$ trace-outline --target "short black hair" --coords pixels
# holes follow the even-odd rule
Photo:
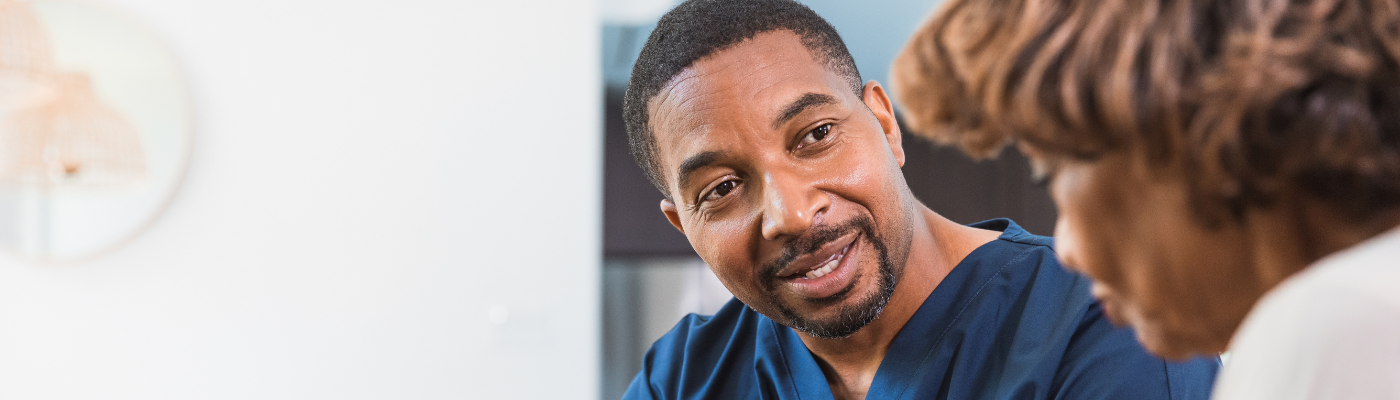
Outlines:
[[[652,183],[669,200],[670,195],[660,175],[655,137],[649,126],[648,103],[670,81],[697,61],[765,32],[787,30],[797,34],[806,48],[829,68],[846,79],[859,98],[863,84],[853,59],[834,27],[809,8],[793,0],[688,0],[665,14],[651,33],[634,66],[624,98],[623,112],[631,153]]]

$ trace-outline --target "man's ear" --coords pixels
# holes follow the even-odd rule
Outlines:
[[[865,84],[862,93],[862,100],[872,112],[880,124],[890,148],[900,167],[905,165],[905,155],[902,145],[902,134],[895,116],[891,100],[878,82],[871,80]]]
[[[671,200],[666,199],[662,199],[660,203],[660,207],[663,213],[675,228],[679,230],[683,235],[685,232],[683,227],[682,227],[676,206]]]

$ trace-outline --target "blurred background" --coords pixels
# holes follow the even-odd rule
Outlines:
[[[143,25],[167,53],[188,110],[188,153],[167,199],[146,225],[119,245],[89,257],[62,262],[37,262],[19,250],[0,251],[0,399],[617,399],[633,376],[647,347],[687,312],[711,313],[731,297],[658,210],[658,196],[627,153],[619,103],[633,62],[657,18],[676,3],[672,0],[364,1],[283,0],[46,0],[100,5]],[[1055,214],[1042,189],[1028,183],[1026,162],[1011,152],[981,163],[906,135],[906,175],[916,195],[935,210],[960,223],[1008,216],[1035,234],[1051,234]],[[885,82],[890,59],[937,1],[807,1],[841,31],[865,78]],[[110,59],[141,57],[111,48]],[[16,219],[0,214],[0,224],[16,225]]]
[[[121,246],[82,261],[35,264],[10,251],[0,252],[0,399],[593,399],[600,391],[602,123],[601,32],[596,1],[68,0],[105,6],[144,25],[168,49],[187,89],[192,118],[190,153],[182,179],[168,205],[145,230]]]

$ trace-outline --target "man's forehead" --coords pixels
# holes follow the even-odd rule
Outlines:
[[[670,112],[681,111],[683,116],[693,115],[697,111],[732,108],[757,116],[767,116],[794,94],[816,90],[828,90],[831,79],[844,83],[830,71],[802,44],[799,36],[789,31],[781,30],[763,33],[699,60],[683,70],[667,83],[649,103],[649,108],[655,117],[668,117]]]
[[[771,129],[771,124],[782,112],[784,106],[810,93],[826,94],[840,99],[846,82],[814,56],[797,35],[789,31],[774,31],[764,33],[700,60],[684,70],[658,92],[649,103],[650,125],[663,154],[688,147],[686,142],[705,141],[706,133],[719,130],[731,132],[754,132]],[[668,171],[674,167],[675,159],[663,163]]]

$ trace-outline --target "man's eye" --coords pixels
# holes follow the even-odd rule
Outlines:
[[[829,124],[824,124],[814,129],[806,134],[798,145],[799,148],[822,141],[825,138],[830,134],[830,130],[832,125],[828,123]]]
[[[716,200],[725,196],[732,192],[737,186],[737,180],[729,180],[723,182],[716,186],[705,196],[704,200],[708,201],[711,200]]]

